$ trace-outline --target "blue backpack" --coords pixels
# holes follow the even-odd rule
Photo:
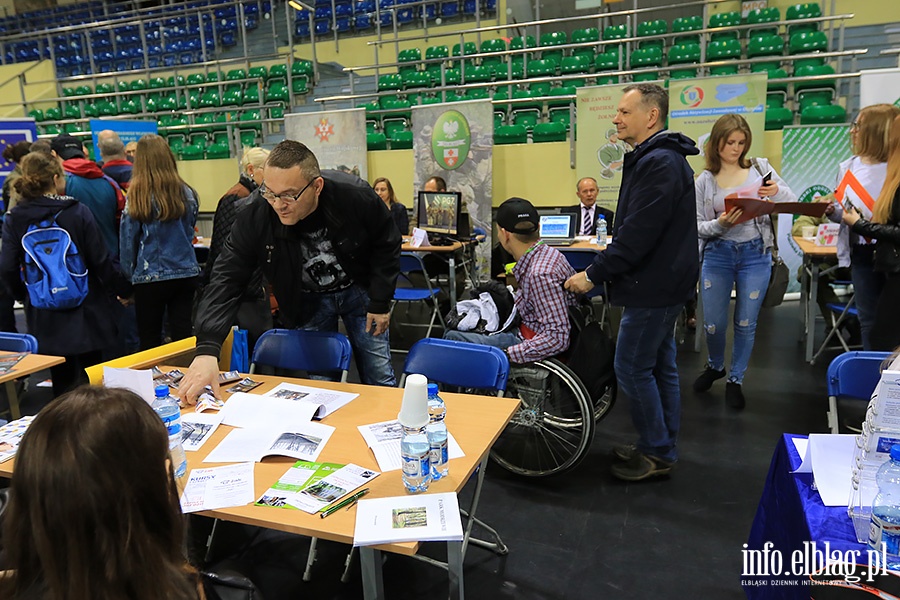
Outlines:
[[[28,292],[31,305],[36,308],[51,310],[61,310],[75,308],[82,304],[88,293],[88,271],[70,234],[57,223],[58,212],[53,218],[30,224],[27,231],[22,238],[22,246],[25,252],[25,265],[23,277]]]

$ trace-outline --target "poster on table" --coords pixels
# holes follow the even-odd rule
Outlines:
[[[669,112],[668,129],[682,133],[696,142],[701,151],[700,155],[688,157],[688,162],[698,175],[705,167],[704,145],[710,134],[713,125],[723,114],[736,113],[744,117],[750,128],[754,141],[750,154],[761,151],[765,128],[765,107],[767,74],[760,73],[700,78],[669,80]]]
[[[98,132],[106,130],[111,130],[116,132],[122,141],[126,145],[130,142],[136,142],[144,135],[150,133],[154,134],[158,133],[157,121],[91,119],[89,123],[92,136],[92,142],[95,149],[95,159],[100,160],[98,148]]]
[[[576,141],[576,168],[577,180],[587,177],[593,177],[597,182],[598,192],[597,203],[601,206],[615,212],[621,183],[623,163],[627,145],[618,139],[616,127],[613,123],[624,88],[629,84],[610,84],[598,86],[578,88],[576,98],[577,121],[579,132]],[[576,190],[571,190],[573,197]]]
[[[889,68],[885,69],[864,70],[860,72],[860,106],[864,107],[880,103],[887,103],[900,107],[900,68]]]
[[[477,245],[475,273],[478,280],[489,277],[492,224],[492,195],[493,107],[489,100],[477,100],[436,105],[416,106],[412,107],[413,151],[415,160],[414,187],[416,198],[427,180],[434,176],[442,177],[446,182],[448,191],[461,192],[463,204],[468,212],[472,230],[477,227],[486,231],[486,241]],[[418,201],[414,205],[414,224],[418,222]]]
[[[782,165],[781,176],[788,184],[801,202],[811,202],[820,196],[833,192],[836,186],[840,163],[851,156],[848,125],[816,125],[814,126],[789,126],[784,128],[783,133]],[[780,254],[792,273],[796,273],[802,262],[802,253],[794,241],[790,233],[793,222],[791,215],[781,215],[778,222],[778,240]],[[799,291],[799,282],[792,277],[788,291]]]
[[[321,168],[339,170],[356,175],[368,182],[367,163],[367,149],[365,119],[365,109],[355,109],[301,113],[293,113],[285,116],[285,139],[299,141],[308,147],[316,156]]]
[[[37,140],[37,132],[35,120],[31,118],[7,118],[0,121],[0,155],[7,146],[13,145],[21,141],[33,142]],[[8,162],[0,156],[0,187],[8,175],[12,172],[15,167],[15,163]]]

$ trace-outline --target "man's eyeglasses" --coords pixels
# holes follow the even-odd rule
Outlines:
[[[310,185],[314,182],[316,178],[314,178],[295,195],[276,194],[267,188],[265,182],[259,187],[261,196],[269,202],[273,203],[279,200],[286,204],[292,204],[296,203]]]

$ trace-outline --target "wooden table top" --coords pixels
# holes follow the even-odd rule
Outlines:
[[[65,362],[65,357],[29,353],[24,357],[9,371],[0,375],[0,384],[52,367]],[[17,354],[13,352],[0,352],[0,356],[4,355]]]
[[[799,236],[793,236],[793,239],[798,246],[805,255],[821,257],[831,257],[836,256],[837,250],[835,246],[817,246],[813,240]]]

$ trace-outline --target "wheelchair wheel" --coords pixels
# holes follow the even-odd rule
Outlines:
[[[603,386],[601,393],[592,399],[592,405],[595,422],[598,422],[608,414],[615,402],[617,394],[617,381],[613,375]]]
[[[506,396],[519,398],[522,404],[492,448],[491,457],[504,468],[519,475],[537,477],[560,474],[574,467],[584,458],[592,442],[594,430],[594,418],[591,400],[583,385],[570,369],[554,358],[524,365],[511,365]]]

